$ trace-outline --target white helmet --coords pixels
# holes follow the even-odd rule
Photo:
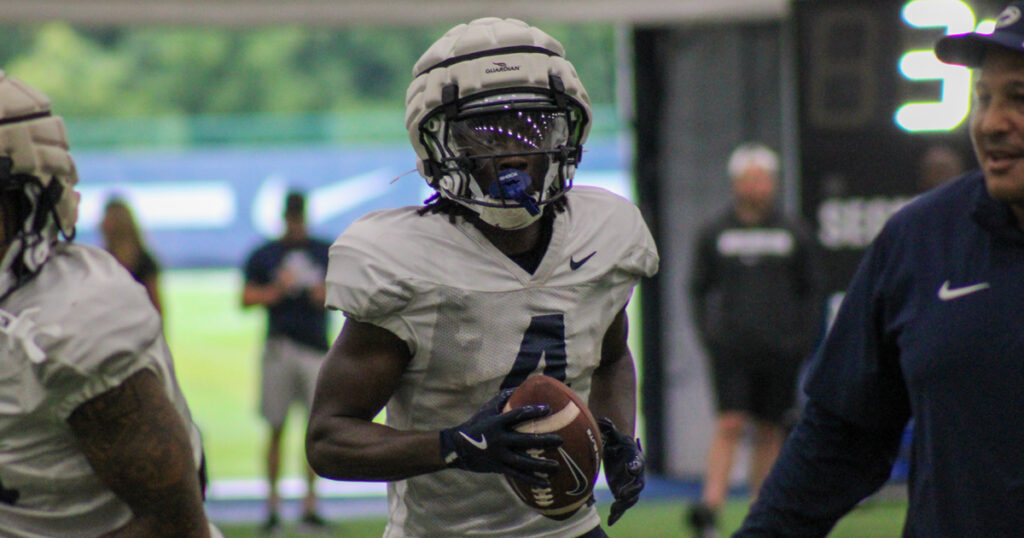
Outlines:
[[[0,71],[0,202],[5,253],[0,263],[0,298],[5,296],[36,274],[49,255],[51,247],[61,233],[68,240],[73,239],[80,195],[73,189],[78,180],[75,165],[70,155],[65,127],[60,117],[51,115],[49,97]]]
[[[479,214],[483,221],[500,228],[515,229],[524,227],[540,217],[539,207],[558,199],[569,189],[592,121],[589,98],[571,63],[564,59],[564,47],[548,34],[519,20],[488,17],[455,26],[429,48],[416,63],[406,98],[406,126],[419,160],[418,170],[439,196],[458,203]],[[494,156],[546,154],[549,162],[539,192],[532,192],[528,177],[516,193],[492,186],[486,194],[473,178],[472,170]],[[467,151],[467,141],[477,146],[495,151]],[[511,153],[506,146],[511,141],[515,147]]]

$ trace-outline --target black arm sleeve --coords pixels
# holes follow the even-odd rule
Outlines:
[[[733,537],[825,537],[838,520],[863,499],[883,485],[889,476],[899,445],[902,429],[883,432],[862,429],[812,403],[808,405],[801,420],[789,438],[742,527]]]

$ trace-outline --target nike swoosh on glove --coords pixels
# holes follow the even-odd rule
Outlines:
[[[639,441],[618,431],[612,421],[605,416],[597,421],[604,443],[603,457],[606,480],[615,498],[610,510],[608,525],[612,526],[628,509],[637,503],[640,493],[645,485],[645,459]]]
[[[504,390],[488,402],[472,417],[461,425],[440,431],[441,453],[448,467],[483,473],[502,473],[541,487],[549,487],[549,480],[535,473],[551,475],[559,469],[558,463],[550,459],[527,456],[526,451],[530,449],[541,449],[560,446],[563,440],[556,434],[528,434],[515,431],[515,426],[523,422],[548,415],[551,410],[545,405],[531,405],[512,409],[504,413],[500,412],[515,389]]]

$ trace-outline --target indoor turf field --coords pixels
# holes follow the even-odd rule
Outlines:
[[[692,536],[681,526],[684,499],[663,499],[650,501],[643,500],[633,508],[613,527],[605,529],[611,538],[680,538]],[[866,502],[841,521],[829,536],[833,538],[899,538],[903,519],[904,503],[895,501]],[[332,522],[331,532],[322,535],[350,538],[379,538],[384,528],[384,518],[366,519],[359,518]],[[720,530],[726,537],[739,527],[748,505],[741,501],[734,501],[727,507]],[[220,525],[221,529],[227,538],[244,538],[261,536],[257,524],[240,525]],[[290,537],[308,536],[291,527],[286,527],[284,533],[276,536]],[[606,520],[608,503],[602,503],[602,520]]]

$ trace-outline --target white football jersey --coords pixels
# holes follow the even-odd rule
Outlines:
[[[174,374],[171,357],[163,336],[160,319],[143,289],[113,257],[97,247],[64,243],[58,244],[39,274],[0,303],[0,489],[0,535],[22,537],[97,536],[125,525],[133,517],[129,507],[99,481],[77,445],[66,420],[79,405],[115,387],[142,368],[152,370],[163,380],[167,392],[190,431],[197,466],[201,455],[201,443]]]
[[[590,390],[592,373],[599,363],[602,338],[613,319],[628,301],[639,278],[655,274],[659,260],[653,240],[635,205],[609,192],[591,187],[574,187],[568,194],[568,209],[556,216],[550,244],[537,270],[531,275],[501,252],[472,225],[459,217],[453,226],[446,214],[417,215],[418,206],[373,212],[354,222],[331,247],[327,279],[327,304],[353,318],[388,329],[407,343],[413,357],[387,407],[387,424],[401,430],[438,430],[463,423],[504,386],[517,386],[528,374],[543,373],[565,381],[586,401]],[[519,501],[502,476],[451,469],[390,483],[388,489],[390,515],[385,537],[486,536],[545,537],[581,535],[601,523],[594,507],[588,507],[561,523],[538,515]]]

